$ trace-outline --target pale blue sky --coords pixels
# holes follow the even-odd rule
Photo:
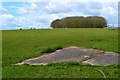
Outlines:
[[[26,29],[30,29],[31,27],[39,29],[44,28],[49,28],[51,21],[55,20],[56,19],[60,19],[64,17],[73,16],[101,16],[105,17],[108,23],[108,25],[112,25],[111,26],[114,24],[116,26],[118,26],[118,3],[116,2],[3,2],[1,7],[0,5],[0,13],[3,12],[0,15],[0,21],[2,21],[2,29],[6,30],[13,29],[17,29],[21,28]]]

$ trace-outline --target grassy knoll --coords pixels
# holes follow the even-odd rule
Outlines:
[[[100,49],[106,51],[120,52],[118,50],[118,30],[101,29],[89,28],[73,28],[71,29],[55,29],[35,30],[6,30],[2,31],[2,47],[3,67],[3,78],[86,78],[84,77],[93,78],[103,78],[102,74],[101,73],[94,70],[94,68],[97,68],[103,70],[103,71],[106,75],[106,77],[111,78],[117,78],[118,76],[118,66],[112,65],[114,66],[105,66],[103,67],[86,65],[82,65],[75,63],[78,65],[67,63],[64,65],[58,63],[58,64],[49,65],[45,66],[32,66],[26,65],[16,66],[11,64],[33,57],[41,55],[45,50],[61,48],[62,46],[62,48],[70,46],[80,46],[90,48]]]

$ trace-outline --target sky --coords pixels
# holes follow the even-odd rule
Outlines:
[[[58,2],[46,1],[42,2],[43,1],[39,2],[2,2],[2,5],[0,7],[0,25],[2,25],[2,29],[1,27],[0,30],[5,30],[20,29],[20,28],[24,29],[28,29],[32,28],[41,29],[51,28],[50,25],[51,22],[56,19],[60,19],[65,17],[74,16],[85,16],[83,17],[92,16],[100,16],[105,17],[109,26],[113,26],[113,25],[117,27],[118,25],[118,2],[84,2],[73,2],[67,1],[63,2],[63,1]]]

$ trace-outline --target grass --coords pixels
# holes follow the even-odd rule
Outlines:
[[[62,49],[62,47],[61,46],[57,46],[53,48],[48,47],[50,48],[44,49],[40,52],[42,53],[48,53],[53,52],[57,50]]]
[[[105,51],[120,52],[120,51],[118,51],[118,30],[101,29],[89,28],[73,28],[71,29],[55,29],[35,30],[6,30],[2,31],[2,56],[3,60],[2,64],[3,68],[3,75],[2,73],[3,78],[103,78],[102,74],[101,73],[94,70],[94,68],[100,69],[101,70],[105,73],[107,78],[117,78],[118,76],[118,67],[117,65],[105,66],[99,67],[101,66],[93,66],[83,65],[76,63],[65,63],[64,65],[61,63],[53,63],[46,66],[32,66],[26,65],[16,66],[11,64],[13,64],[29,58],[39,56],[43,54],[44,53],[55,51],[55,50],[70,46],[80,46],[89,48],[93,48],[103,50]]]

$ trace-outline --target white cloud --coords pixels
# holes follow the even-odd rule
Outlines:
[[[120,0],[30,0],[28,1],[31,2],[49,2],[47,1],[52,2],[63,2],[61,3],[68,2],[118,2]],[[29,0],[20,0],[22,1],[26,1],[25,2]]]
[[[40,7],[36,6],[38,5],[34,3],[30,3],[32,4],[25,5],[21,7],[18,7],[18,11],[17,12],[21,14],[27,14],[25,13],[29,14],[33,13],[38,10],[39,10]]]
[[[17,26],[14,21],[15,17],[11,14],[4,14],[0,16],[0,20],[2,23],[0,25],[2,25],[3,30],[4,29],[8,28],[9,29],[13,27],[14,26],[14,27]],[[13,28],[13,29],[14,29],[15,28]]]
[[[111,15],[116,13],[117,11],[112,7],[104,7],[101,9],[101,13],[106,14],[110,14]]]
[[[0,13],[4,13],[8,12],[8,10],[2,7],[0,7]]]
[[[31,6],[33,9],[37,8],[38,6],[36,4],[32,3]]]
[[[9,6],[9,8],[18,8],[20,7],[14,6]]]
[[[19,9],[18,7],[18,13],[23,13],[23,14],[28,12],[24,7],[20,7]]]
[[[65,3],[61,2],[63,3],[59,2],[50,2],[49,4],[45,6],[46,11],[48,11],[50,13],[64,13],[72,11],[72,9],[70,5],[68,3],[64,2]]]
[[[13,19],[15,17],[13,15],[9,14],[5,14],[1,15],[1,18],[6,19]]]

